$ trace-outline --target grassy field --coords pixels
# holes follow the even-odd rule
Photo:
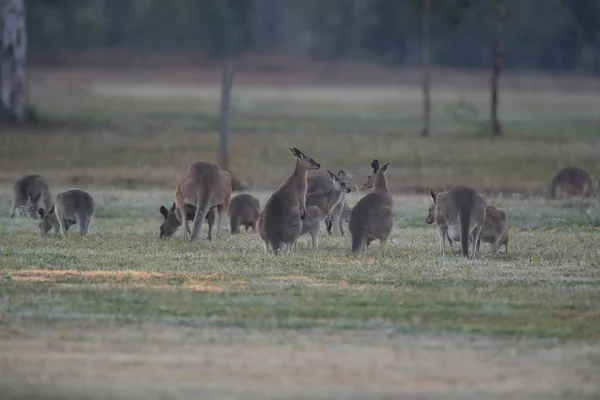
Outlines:
[[[264,203],[269,194],[293,168],[287,145],[296,145],[329,169],[349,168],[359,185],[365,180],[371,159],[393,160],[388,179],[395,193],[396,222],[387,258],[379,258],[375,247],[362,256],[350,255],[350,237],[330,237],[323,229],[319,252],[311,251],[306,236],[294,255],[275,258],[264,253],[259,238],[253,234],[231,236],[226,220],[220,238],[191,245],[181,240],[181,231],[169,240],[158,239],[159,206],[173,203],[172,180],[176,171],[195,159],[217,160],[218,87],[184,72],[171,81],[165,73],[32,71],[31,99],[44,120],[37,126],[0,133],[0,296],[0,390],[13,398],[174,398],[391,398],[400,394],[410,398],[593,398],[600,393],[600,209],[599,199],[554,201],[543,195],[555,171],[566,164],[579,165],[600,177],[600,99],[593,91],[598,81],[583,82],[539,77],[508,77],[502,107],[506,138],[489,139],[485,122],[488,98],[480,76],[474,73],[471,85],[442,71],[434,93],[433,138],[419,139],[419,89],[407,79],[389,84],[319,86],[314,82],[281,82],[270,87],[241,72],[236,90],[232,140],[232,171],[255,182],[251,192]],[[486,243],[479,258],[468,260],[453,254],[440,259],[435,229],[424,222],[431,201],[424,189],[448,187],[461,182],[491,194],[489,202],[506,210],[511,228],[510,252],[492,255]],[[73,185],[88,190],[96,199],[96,216],[88,237],[40,235],[35,219],[9,219],[12,181],[28,171],[47,175],[54,194]],[[349,197],[355,203],[362,193]]]

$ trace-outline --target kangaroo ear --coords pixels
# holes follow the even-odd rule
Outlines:
[[[347,175],[346,171],[344,170],[339,170],[338,175],[340,177],[346,177]]]
[[[327,168],[327,171],[332,180],[338,181],[339,179],[339,177],[335,174],[329,170]]]
[[[379,161],[376,159],[375,158],[372,162],[371,166],[373,170],[374,174],[375,173],[379,170]]]
[[[437,198],[437,194],[433,191],[434,190],[430,188],[430,194],[435,204]]]
[[[384,164],[381,168],[384,172],[387,171],[388,168],[391,163],[391,161],[387,162],[389,163]]]
[[[55,206],[53,206],[48,210],[48,214],[50,215],[54,213],[55,211]]]
[[[164,216],[165,220],[168,216],[168,211],[166,207],[162,206],[160,208],[160,213]]]
[[[293,156],[297,158],[302,159],[304,158],[304,154],[298,148],[294,147],[291,147],[289,148]]]
[[[174,212],[176,208],[176,204],[174,202],[171,207],[171,209],[169,210]]]
[[[45,214],[45,210],[43,208],[39,208],[38,210],[38,214],[40,217],[40,218],[44,219],[43,218]]]

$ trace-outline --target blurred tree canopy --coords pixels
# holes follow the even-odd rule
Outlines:
[[[318,60],[363,60],[401,66],[416,66],[421,64],[421,0],[229,0],[239,32],[238,51],[243,52],[303,55]],[[38,56],[68,52],[103,50],[117,47],[137,51],[173,51],[198,52],[210,57],[220,57],[223,51],[225,36],[218,0],[27,0],[27,25],[31,58],[35,61]],[[539,69],[551,71],[577,71],[600,73],[600,0],[505,0],[506,16],[504,44],[504,68],[509,69]],[[492,0],[432,0],[431,37],[431,63],[437,66],[487,68],[491,65],[493,29]]]

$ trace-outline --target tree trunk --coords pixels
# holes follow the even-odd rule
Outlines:
[[[29,110],[26,87],[26,37],[24,0],[0,0],[0,9],[2,13],[0,21],[0,41],[1,45],[0,56],[0,121],[22,122],[27,119]]]
[[[430,26],[431,4],[431,0],[423,0],[422,40],[423,64],[423,80],[422,84],[423,96],[423,129],[421,133],[423,137],[429,137],[430,113],[431,109],[430,92]]]
[[[231,99],[231,95],[234,77],[235,66],[234,62],[237,42],[238,28],[229,1],[219,0],[221,9],[224,45],[222,71],[220,121],[220,165],[223,170],[229,170],[229,142],[228,138],[230,129]]]
[[[502,0],[493,0],[494,4],[494,10],[495,30],[493,50],[493,64],[491,80],[491,116],[493,128],[493,132],[495,136],[502,136],[503,133],[501,124],[499,120],[498,110],[499,102],[498,84],[502,66],[503,56],[503,36],[504,24],[503,26],[504,10],[502,4]]]

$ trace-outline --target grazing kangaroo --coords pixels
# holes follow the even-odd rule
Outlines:
[[[485,197],[480,196],[477,192],[470,188],[462,186],[459,186],[442,193],[437,194],[430,188],[430,194],[434,202],[433,209],[430,209],[430,216],[433,211],[433,216],[427,218],[426,222],[430,224],[435,221],[437,225],[438,236],[440,241],[440,255],[445,255],[445,240],[449,237],[454,239],[458,238],[461,245],[462,254],[466,257],[475,255],[475,247],[480,235],[485,220],[486,204]],[[469,248],[469,238],[473,238],[471,250]]]
[[[226,171],[222,171],[217,165],[206,162],[197,162],[190,165],[187,170],[178,176],[175,190],[176,216],[182,218],[181,222],[185,226],[184,235],[184,239],[188,239],[192,242],[196,242],[203,223],[208,213],[213,207],[217,207],[217,236],[219,236],[223,216],[227,210],[231,195],[231,175]],[[190,236],[188,224],[188,214],[186,208],[190,206],[195,207],[192,230]]]
[[[17,181],[14,186],[13,191],[13,197],[11,219],[21,214],[28,214],[32,217],[34,217],[38,208],[42,208],[49,210],[52,205],[52,200],[50,191],[48,185],[40,175],[34,174],[30,175],[27,175]]]
[[[160,207],[159,212],[164,216],[164,220],[160,227],[160,231],[159,238],[171,237],[182,224],[181,222],[182,218],[177,216],[176,204],[174,202],[169,210],[164,206]],[[212,230],[214,225],[215,217],[214,209],[211,209],[206,215],[206,219],[209,229],[207,239],[212,241]],[[188,220],[194,220],[196,209],[194,206],[188,205],[186,208],[187,216]],[[189,226],[186,226],[189,235],[190,233]]]
[[[499,247],[504,245],[507,253],[509,236],[508,235],[508,231],[505,211],[490,205],[486,205],[486,212],[485,221],[480,235],[480,239],[477,243],[477,251],[479,251],[480,243],[482,241],[492,244],[492,253],[494,254],[498,251]]]
[[[554,178],[552,182],[551,192],[552,198],[556,199],[561,194],[565,195],[568,197],[590,197],[594,192],[592,180],[590,174],[586,171],[582,169],[574,167],[568,167],[559,171]]]
[[[391,161],[385,164],[381,168],[377,159],[376,159],[372,162],[371,167],[375,176],[373,190],[359,200],[350,213],[348,228],[352,236],[352,251],[362,253],[366,247],[374,240],[379,239],[381,256],[385,256],[387,241],[392,230],[394,221],[393,202],[393,198],[388,189],[385,173],[390,165]]]
[[[246,233],[251,226],[253,232],[257,232],[257,223],[260,211],[260,204],[257,198],[249,194],[240,194],[231,199],[228,210],[228,216],[230,220],[231,234],[238,234],[240,225],[244,225]]]
[[[277,255],[283,245],[288,245],[288,254],[302,232],[302,221],[306,215],[307,174],[309,170],[318,170],[321,166],[313,159],[305,155],[298,148],[290,148],[291,153],[296,159],[295,169],[270,197],[265,204],[264,213],[259,231],[267,249],[270,245],[273,254]]]
[[[64,236],[67,232],[70,226],[78,224],[80,233],[82,236],[88,233],[94,214],[94,201],[91,195],[83,190],[75,189],[71,189],[60,193],[56,197],[55,206],[50,207],[47,211],[42,208],[38,208],[38,213],[41,219],[39,226],[42,233],[46,233],[53,228],[56,232],[60,231],[60,234]]]
[[[338,173],[339,181],[343,183],[347,186],[347,190],[343,190],[342,193],[341,198],[330,213],[327,213],[325,221],[329,234],[332,234],[330,225],[333,226],[333,233],[335,236],[339,232],[342,236],[344,235],[343,224],[341,217],[342,212],[346,204],[345,195],[351,192],[351,183],[352,175],[345,170],[340,170]],[[308,204],[310,196],[322,193],[331,192],[334,187],[335,182],[329,177],[319,175],[310,177],[307,180],[307,207],[313,204]]]

